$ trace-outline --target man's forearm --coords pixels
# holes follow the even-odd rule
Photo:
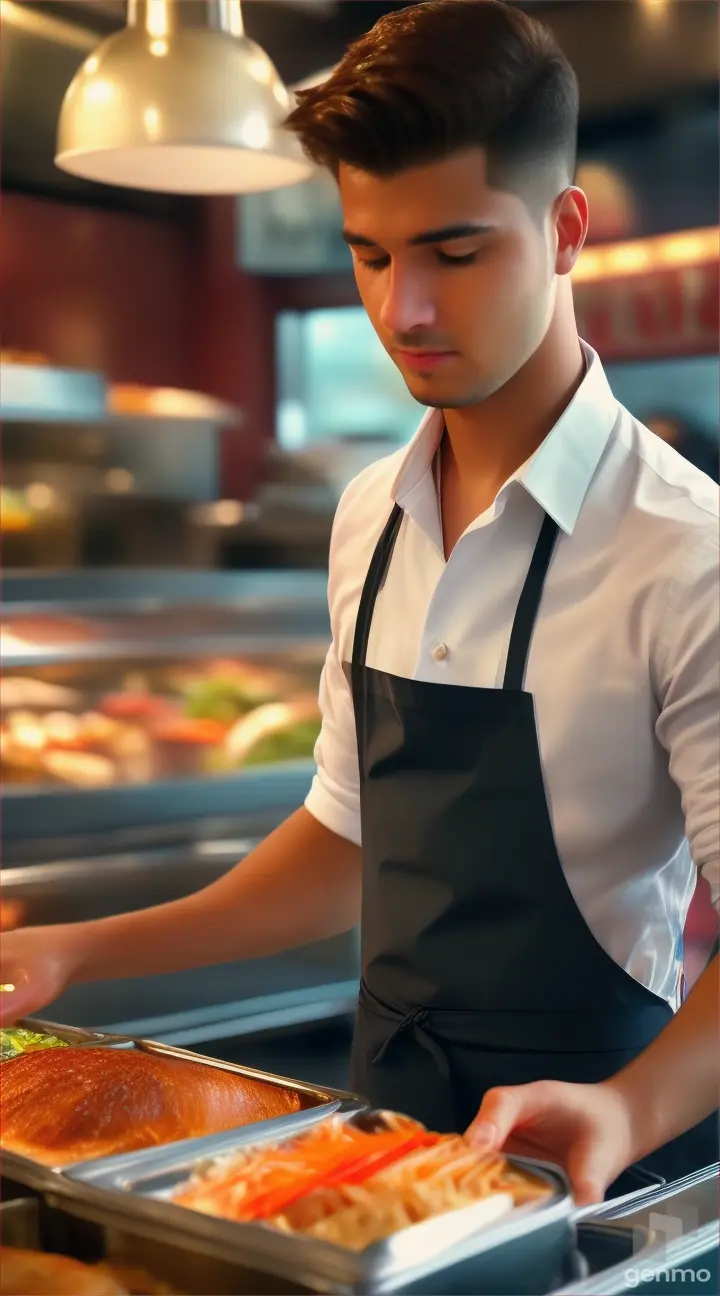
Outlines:
[[[633,1130],[634,1160],[641,1159],[708,1116],[720,1103],[720,960],[716,957],[700,978],[685,1002],[665,1029],[643,1053],[608,1082],[607,1086],[620,1094],[629,1112]]]
[[[273,954],[350,930],[359,920],[361,888],[361,850],[324,828],[304,808],[291,817],[233,870],[204,890],[163,906],[64,928],[72,964],[74,982],[152,975]]]

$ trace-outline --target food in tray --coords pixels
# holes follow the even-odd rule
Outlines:
[[[100,642],[104,636],[102,630],[91,618],[64,612],[50,613],[22,612],[16,604],[14,610],[6,613],[6,621],[2,631],[3,635],[7,634],[14,647],[23,649],[44,647],[52,649],[60,645],[66,645],[73,648],[81,644],[88,645]]]
[[[310,697],[283,702],[271,703],[258,708],[236,724],[226,737],[225,747],[227,753],[236,764],[255,765],[311,757],[320,732],[320,716],[316,698]]]
[[[113,1263],[89,1265],[64,1255],[0,1245],[0,1296],[179,1296],[177,1289],[159,1281],[142,1269]]]
[[[0,690],[0,707],[4,710],[16,709],[49,711],[71,710],[81,705],[81,695],[77,690],[30,677],[10,676],[3,678]]]
[[[122,741],[125,731],[122,725],[100,713],[91,711],[80,715],[75,715],[68,711],[53,711],[41,716],[25,710],[12,711],[8,719],[6,732],[9,739],[26,749],[84,752],[101,752],[113,750]]]
[[[25,1028],[16,1027],[0,1028],[0,1061],[6,1061],[15,1058],[24,1053],[52,1048],[63,1048],[68,1047],[67,1043],[51,1033],[32,1031]]]
[[[43,769],[60,780],[79,788],[99,788],[112,786],[115,781],[115,767],[109,759],[98,755],[58,750],[48,752],[43,761]]]
[[[117,693],[105,694],[99,705],[100,712],[112,720],[146,722],[174,714],[172,702],[166,698],[140,689],[135,691],[123,690]]]
[[[300,1096],[291,1089],[192,1060],[140,1049],[72,1048],[24,1053],[3,1066],[0,1147],[44,1164],[58,1166],[220,1132],[299,1111]]]
[[[276,697],[277,683],[270,672],[248,666],[238,667],[234,670],[227,669],[222,673],[216,671],[207,675],[189,679],[184,686],[184,710],[189,717],[219,721],[224,725],[231,725],[240,717]]]
[[[96,710],[76,715],[69,711],[52,711],[42,714],[18,708],[5,716],[0,735],[0,755],[4,769],[13,775],[25,773],[36,778],[44,774],[77,787],[105,787],[113,784],[121,777],[126,781],[141,781],[152,773],[150,740],[142,730],[112,719]]]
[[[108,677],[85,694],[45,681],[12,676],[3,679],[0,694],[0,760],[5,781],[36,784],[49,781],[83,789],[177,777],[188,778],[230,773],[244,766],[312,758],[320,727],[320,715],[316,695],[308,696],[290,672],[248,661],[213,660],[191,667],[158,667],[127,673],[120,689],[107,689]]]
[[[90,1266],[63,1255],[47,1254],[39,1251],[0,1246],[0,1296],[128,1296],[128,1289],[120,1284],[111,1273],[97,1266]]]
[[[191,777],[205,771],[200,758],[207,752],[214,752],[222,749],[227,730],[217,720],[187,717],[182,715],[173,715],[152,724],[148,730],[158,758],[158,767],[162,777]]]
[[[44,367],[50,366],[51,362],[44,353],[23,350],[18,348],[2,348],[0,351],[0,364],[11,364],[23,366]]]
[[[551,1190],[545,1181],[510,1164],[502,1155],[477,1152],[460,1136],[434,1134],[407,1117],[386,1113],[381,1129],[373,1130],[335,1116],[293,1140],[273,1146],[249,1148],[214,1162],[175,1192],[173,1202],[207,1214],[242,1222],[258,1222],[291,1234],[303,1234],[358,1251],[401,1230],[444,1213],[484,1202],[483,1223],[489,1223],[517,1207],[547,1199]]]

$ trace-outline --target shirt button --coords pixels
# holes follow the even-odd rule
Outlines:
[[[432,651],[432,656],[435,661],[440,662],[446,659],[449,651],[445,643],[439,643]]]

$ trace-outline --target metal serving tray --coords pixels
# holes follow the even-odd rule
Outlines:
[[[11,1029],[21,1028],[38,1033],[50,1034],[75,1047],[117,1046],[125,1041],[126,1037],[75,1027],[62,1025],[33,1018],[23,1018],[16,1021]]]
[[[28,1249],[55,1251],[92,1264],[103,1261],[122,1278],[124,1266],[139,1266],[159,1283],[189,1294],[213,1292],[217,1296],[241,1293],[257,1296],[270,1290],[260,1274],[257,1284],[249,1285],[250,1277],[235,1265],[225,1265],[208,1257],[181,1249],[169,1238],[155,1244],[117,1228],[116,1222],[94,1223],[79,1220],[64,1209],[61,1200],[49,1204],[41,1199],[24,1197],[0,1204],[0,1233],[4,1244]],[[567,1272],[552,1289],[556,1296],[617,1296],[628,1291],[628,1265],[633,1265],[631,1277],[644,1269],[658,1240],[655,1234],[610,1223],[579,1225],[577,1250],[568,1257]],[[273,1292],[300,1292],[298,1284],[277,1284]],[[462,1290],[475,1296],[476,1289],[471,1285]]]
[[[621,1220],[632,1225],[640,1224],[658,1228],[660,1219],[668,1216],[676,1222],[680,1221],[686,1233],[717,1220],[720,1206],[720,1164],[714,1163],[679,1179],[649,1187],[645,1191],[610,1200],[594,1207],[588,1212],[593,1220]]]
[[[51,1033],[77,1047],[99,1047],[117,1049],[137,1049],[195,1062],[199,1065],[219,1069],[295,1092],[300,1096],[301,1106],[299,1112],[241,1128],[243,1132],[267,1130],[269,1138],[287,1135],[339,1110],[355,1112],[363,1109],[366,1104],[356,1096],[340,1091],[270,1074],[241,1064],[216,1059],[184,1049],[146,1040],[87,1031],[32,1019],[26,1019],[17,1023],[30,1029]],[[71,1168],[66,1166],[49,1166],[2,1148],[2,1175],[17,1183],[43,1191],[57,1184],[57,1179]],[[161,1152],[172,1147],[192,1146],[204,1140],[185,1140],[180,1143],[163,1145],[155,1150]],[[92,1160],[79,1163],[79,1167],[105,1164],[106,1160],[126,1160],[123,1156],[118,1158]],[[131,1158],[144,1154],[132,1153]]]
[[[60,1024],[33,1018],[21,1018],[14,1025],[40,1033],[52,1034],[73,1047],[124,1047],[131,1046],[131,1042],[122,1037]],[[53,1169],[4,1148],[0,1140],[2,1175],[28,1187],[41,1188],[54,1173]],[[11,1058],[0,1064],[0,1076],[2,1066],[15,1060]]]
[[[584,1279],[574,1281],[556,1291],[555,1296],[627,1296],[638,1288],[646,1296],[652,1293],[667,1295],[671,1292],[678,1295],[688,1289],[710,1293],[718,1291],[718,1244],[720,1240],[720,1229],[717,1223],[710,1223],[689,1234],[672,1239],[655,1232],[640,1228],[626,1228],[625,1232],[633,1238],[632,1250],[616,1263]],[[596,1224],[597,1232],[606,1232],[615,1226],[608,1224]]]
[[[427,1293],[472,1291],[475,1296],[512,1296],[549,1291],[557,1283],[574,1242],[572,1204],[566,1179],[558,1168],[522,1158],[509,1159],[546,1179],[553,1192],[547,1203],[519,1208],[494,1225],[482,1223],[482,1204],[446,1214],[401,1231],[359,1253],[311,1238],[287,1235],[265,1225],[237,1223],[208,1216],[170,1202],[170,1194],[202,1165],[243,1148],[262,1146],[278,1142],[278,1126],[258,1127],[67,1169],[64,1178],[75,1185],[63,1208],[98,1223],[111,1219],[124,1236],[156,1243],[174,1243],[219,1264],[234,1266],[233,1292],[276,1293],[290,1290],[331,1293]],[[382,1112],[338,1110],[343,1118],[360,1123],[382,1123]],[[297,1125],[283,1137],[298,1133]]]

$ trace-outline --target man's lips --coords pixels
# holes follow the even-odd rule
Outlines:
[[[427,371],[432,370],[452,358],[457,353],[446,350],[417,349],[413,350],[400,349],[398,353],[403,364],[419,371]]]

